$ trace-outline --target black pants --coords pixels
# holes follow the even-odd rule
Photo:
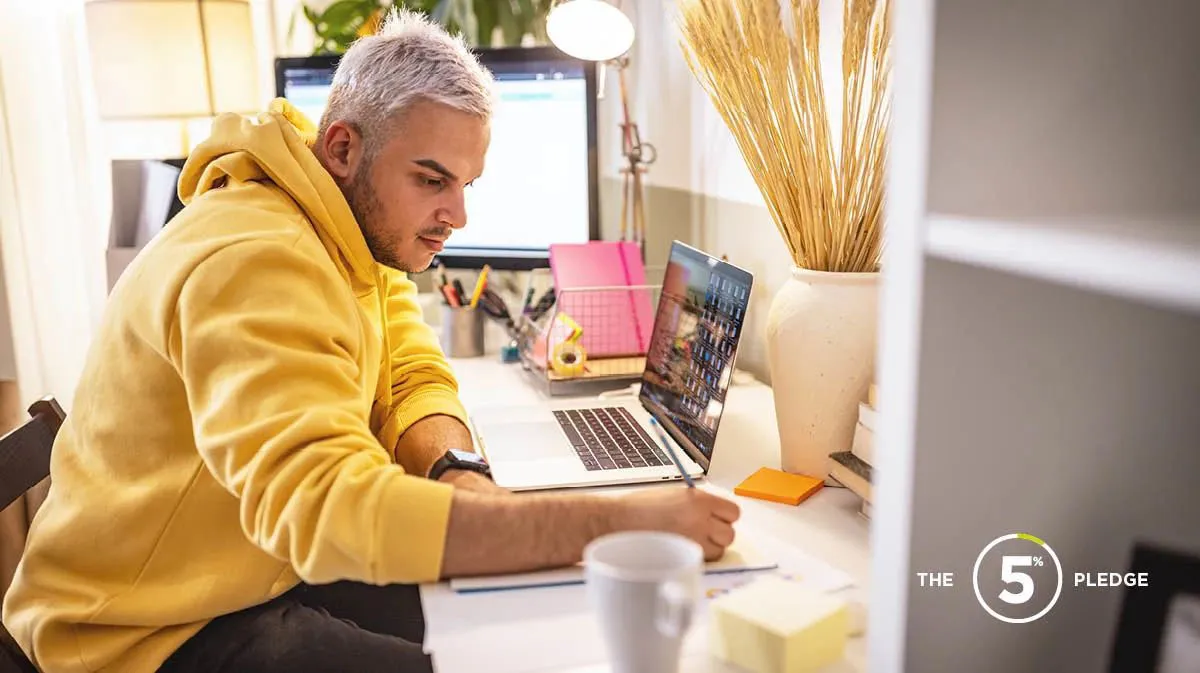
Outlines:
[[[328,585],[301,585],[269,602],[213,620],[171,656],[159,669],[159,673],[368,673],[432,673],[432,663],[422,650],[424,624],[417,587],[408,585],[375,586],[352,582],[340,582]]]

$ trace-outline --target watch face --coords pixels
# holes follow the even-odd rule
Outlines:
[[[448,452],[451,453],[455,459],[459,461],[480,464],[486,464],[483,458],[477,454],[456,449],[452,449]]]

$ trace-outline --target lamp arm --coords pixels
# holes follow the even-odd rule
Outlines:
[[[623,153],[630,162],[630,168],[635,170],[638,164],[651,164],[656,160],[657,154],[654,146],[641,140],[638,125],[632,119],[630,111],[629,92],[625,74],[629,61],[627,55],[612,61],[618,71],[619,89],[622,113],[622,129]]]
[[[623,117],[622,129],[624,150],[627,155],[632,151],[635,145],[633,137],[633,124],[631,120],[626,73],[629,62],[628,57],[622,57],[615,60],[618,71],[619,90]]]

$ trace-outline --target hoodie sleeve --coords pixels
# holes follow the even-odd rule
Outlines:
[[[240,524],[253,544],[292,565],[303,580],[312,583],[349,579],[376,584],[435,580],[439,577],[452,494],[451,486],[404,473],[371,432],[359,376],[363,341],[353,302],[335,271],[286,241],[247,241],[225,248],[200,263],[181,289],[168,350],[184,381],[193,420],[195,442],[203,461],[219,483],[240,499]]]
[[[440,346],[435,332],[425,321],[417,299],[417,286],[402,273],[388,271],[387,276],[387,325],[391,354],[391,378],[393,402],[393,415],[380,433],[380,441],[393,450],[401,435],[413,424],[425,417],[437,414],[453,416],[466,424],[466,414],[459,398],[457,382]]]

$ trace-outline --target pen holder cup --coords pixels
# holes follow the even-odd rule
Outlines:
[[[468,308],[443,305],[441,320],[441,345],[446,356],[452,358],[480,357],[484,355],[485,313],[481,310],[473,310]]]

